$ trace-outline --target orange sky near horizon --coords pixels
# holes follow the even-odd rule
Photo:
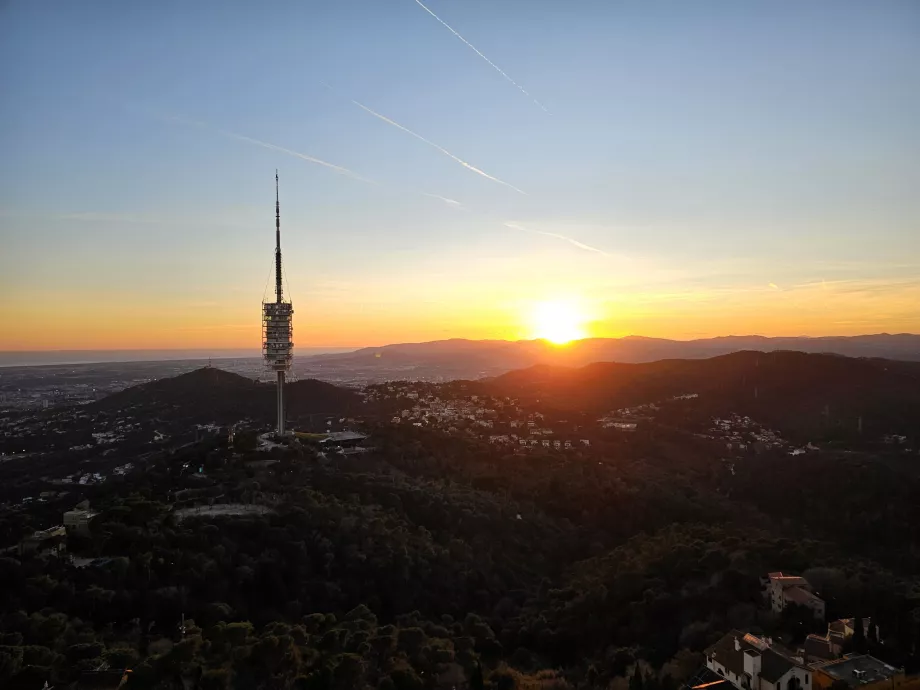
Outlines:
[[[816,283],[784,288],[768,285],[757,287],[648,292],[625,292],[612,299],[566,291],[534,289],[535,299],[526,298],[526,289],[505,300],[472,294],[464,301],[462,289],[452,296],[432,294],[427,301],[399,295],[385,296],[379,290],[374,300],[363,303],[338,298],[298,299],[295,291],[294,341],[298,347],[356,347],[457,338],[518,340],[545,336],[531,317],[534,307],[558,294],[576,307],[585,337],[618,337],[636,335],[682,340],[729,335],[806,336],[920,332],[920,284],[841,281]],[[92,299],[77,294],[48,296],[36,301],[9,300],[0,305],[0,350],[243,349],[260,347],[260,304],[230,300],[198,303],[181,300],[171,304],[141,297]]]

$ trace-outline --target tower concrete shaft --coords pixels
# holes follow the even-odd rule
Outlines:
[[[277,431],[278,435],[283,435],[285,432],[285,419],[284,396],[285,371],[277,371]]]

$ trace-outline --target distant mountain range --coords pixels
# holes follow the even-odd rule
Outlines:
[[[847,337],[790,337],[734,336],[682,341],[631,336],[623,338],[590,338],[560,346],[541,340],[510,341],[457,339],[419,343],[397,344],[365,348],[349,353],[316,355],[307,360],[312,363],[340,368],[349,367],[366,372],[423,369],[441,372],[447,378],[474,378],[541,364],[576,366],[605,361],[632,363],[650,362],[666,359],[702,359],[747,350],[767,352],[785,350],[813,353],[829,353],[854,357],[873,357],[897,360],[920,361],[920,335],[906,334],[879,334]]]

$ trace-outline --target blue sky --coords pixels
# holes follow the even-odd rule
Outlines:
[[[452,336],[525,335],[527,303],[564,296],[580,302],[595,334],[715,335],[740,325],[735,315],[763,312],[763,321],[743,321],[744,330],[780,334],[920,330],[920,8],[916,2],[545,2],[541,0],[431,0],[425,4],[533,96],[526,96],[413,0],[298,2],[11,2],[0,4],[0,145],[1,319],[38,319],[59,347],[95,346],[99,339],[123,346],[246,346],[258,333],[258,304],[271,261],[274,169],[280,168],[286,272],[302,324],[303,344],[345,345]],[[356,105],[353,99],[526,194],[490,180]],[[372,184],[239,137],[246,137],[350,169]],[[41,339],[19,334],[0,340],[1,349],[40,349]]]

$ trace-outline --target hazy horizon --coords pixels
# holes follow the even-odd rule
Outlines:
[[[920,331],[920,44],[916,39],[920,8],[916,2],[669,3],[664,11],[646,3],[446,2],[276,3],[270,11],[255,3],[227,2],[218,13],[198,3],[0,3],[0,61],[7,106],[0,111],[0,234],[0,350],[259,348],[261,301],[273,263],[275,169],[279,169],[286,292],[294,301],[294,341],[305,344],[428,341],[449,338],[615,337],[631,333],[674,339],[713,337],[729,331],[817,336]]]
[[[259,359],[262,355],[261,349],[253,348],[125,348],[127,349],[0,350],[0,367],[110,363],[152,361],[225,359],[248,358]],[[347,353],[362,349],[407,344],[420,344],[453,340],[473,341],[526,342],[542,339],[476,339],[457,337],[426,341],[403,341],[355,346],[335,346],[295,347],[295,356],[309,357],[314,355]],[[906,333],[869,333],[846,336],[825,335],[821,336],[793,335],[768,336],[760,334],[729,334],[697,339],[665,339],[680,342],[734,338],[797,339],[848,338],[883,336],[911,336],[920,334]],[[613,338],[600,338],[616,340],[631,339],[656,339],[636,334]],[[590,340],[598,338],[591,337],[570,341]]]

